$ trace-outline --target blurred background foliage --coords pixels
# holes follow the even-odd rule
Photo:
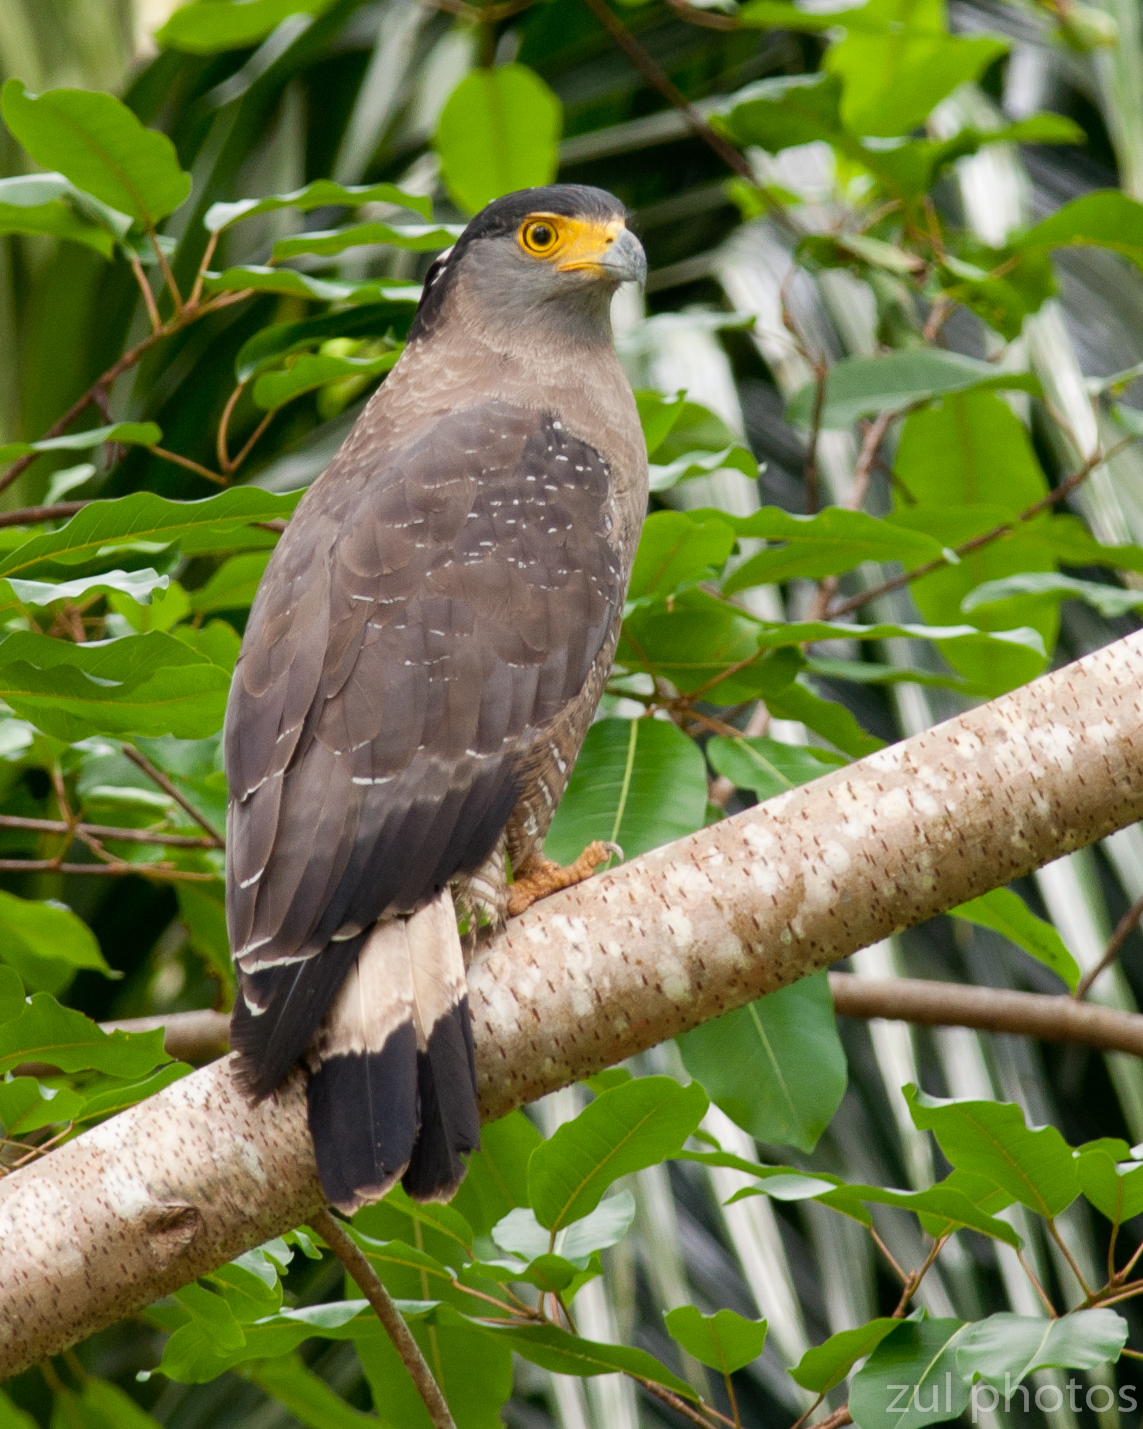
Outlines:
[[[1134,629],[1143,536],[1143,456],[1118,439],[1139,429],[1132,402],[1143,340],[1143,240],[1118,209],[1105,247],[1063,246],[1052,259],[1019,236],[1070,202],[1109,188],[1143,200],[1143,45],[1138,0],[951,0],[947,23],[970,49],[943,50],[943,7],[867,1],[872,28],[842,42],[819,4],[547,1],[529,7],[412,0],[199,0],[0,0],[0,76],[44,89],[110,90],[173,143],[192,195],[163,225],[175,284],[187,295],[205,257],[211,205],[294,191],[315,180],[397,188],[427,202],[423,215],[379,189],[356,218],[407,232],[323,251],[311,234],[333,228],[341,208],[273,207],[222,232],[211,271],[259,268],[293,253],[297,279],[220,308],[160,343],[72,426],[154,422],[163,434],[126,428],[91,451],[46,450],[0,496],[4,510],[142,493],[198,501],[216,490],[223,416],[228,464],[258,434],[235,479],[258,494],[243,516],[168,553],[163,540],[108,539],[130,580],[68,600],[14,587],[5,608],[25,633],[75,640],[175,632],[203,669],[185,739],[75,711],[50,683],[4,678],[10,714],[0,725],[0,955],[24,982],[97,1020],[229,1005],[230,985],[212,826],[222,827],[226,792],[210,727],[273,532],[248,524],[288,515],[290,493],[320,474],[400,346],[418,279],[459,223],[496,192],[551,178],[602,185],[622,197],[650,257],[646,293],[616,299],[616,335],[644,414],[657,488],[618,673],[551,836],[550,852],[573,856],[589,837],[616,838],[631,856],[931,723]],[[700,1033],[638,1059],[635,1072],[699,1079],[716,1100],[702,1125],[727,1151],[879,1185],[924,1189],[945,1169],[900,1091],[910,1081],[950,1097],[1009,1100],[1076,1143],[1107,1135],[1143,1141],[1143,1073],[1129,1057],[893,1023],[834,1023],[818,979],[767,1013],[794,1096],[783,1104],[742,1026]],[[769,1319],[768,1342],[733,1378],[743,1425],[791,1423],[814,1398],[786,1373],[813,1344],[891,1311],[899,1291],[865,1232],[815,1201],[727,1200],[750,1179],[731,1167],[673,1160],[629,1177],[635,1223],[574,1301],[582,1335],[647,1348],[728,1411],[720,1380],[668,1338],[663,1313],[690,1303]],[[230,1426],[403,1424],[380,1353],[319,1339],[283,1360],[250,1361],[204,1384],[135,1377],[153,1368],[180,1316],[168,1306],[8,1385],[0,1424]],[[11,461],[149,329],[147,306],[122,249],[22,232],[7,209],[0,256],[0,438]],[[1134,828],[1025,879],[1013,917],[942,918],[855,956],[853,969],[1053,992],[1098,962],[1114,923],[1143,892],[1143,839]],[[1072,528],[981,552],[861,612],[897,630],[860,641],[835,630],[793,631],[900,569],[1018,514],[1078,470]],[[617,1375],[579,1381],[517,1359],[503,1420],[522,1429],[624,1429],[682,1421]],[[919,1290],[935,1318],[1042,1309],[1008,1245],[971,1236],[951,1242]],[[112,842],[114,877],[11,866],[56,856],[59,836],[26,823],[74,812],[96,827],[162,829],[175,844]],[[846,527],[841,558],[806,556],[771,510],[811,512],[817,502],[897,516],[892,545],[867,547]],[[65,1088],[90,1120],[162,1083],[153,1048],[129,1066],[85,1067]],[[1075,1284],[1062,1247],[1018,1207],[1008,1213],[1040,1278],[1067,1299]],[[284,1281],[289,1304],[314,1304],[340,1294],[341,1268],[296,1251]],[[1107,1253],[1107,1228],[1079,1201],[1058,1220],[1073,1261],[1090,1275]],[[1131,1010],[1143,986],[1138,935],[1091,995]],[[27,528],[0,526],[0,573],[60,580],[66,562],[19,563]],[[964,391],[870,435],[879,416],[923,401],[921,354],[941,353],[932,393]],[[880,1235],[902,1264],[924,1259],[916,1223],[878,1211]],[[592,1092],[573,1087],[532,1109],[544,1135],[582,1110]],[[911,357],[896,400],[859,364],[897,351]],[[1103,1429],[1137,1414],[1076,1409],[1066,1402],[1036,1416],[1061,1429],[1098,1417]],[[494,1424],[508,1382],[498,1360],[469,1420]],[[694,122],[697,113],[748,156],[737,178]],[[978,616],[960,602],[983,583],[1031,574],[1050,581],[992,589]],[[2,173],[35,171],[26,149],[0,129]],[[746,610],[717,631],[710,578]],[[1024,637],[1006,644],[963,635],[964,622]],[[137,259],[164,304],[159,266],[143,241]],[[938,642],[899,631],[925,623],[963,630]],[[909,28],[910,43],[886,66],[884,34]],[[994,366],[952,379],[946,353]],[[939,528],[907,515],[917,504],[948,508]],[[403,1228],[376,1210],[361,1227],[382,1237]],[[1050,586],[1060,563],[1097,590]],[[729,675],[773,633],[774,656]],[[1011,373],[1003,398],[981,383]]]

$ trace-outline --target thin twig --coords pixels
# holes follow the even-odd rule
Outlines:
[[[867,1228],[872,1239],[889,1263],[904,1285],[908,1285],[910,1277],[893,1256],[884,1242],[871,1223]]]
[[[191,459],[153,444],[147,448],[153,455],[176,464],[197,474],[217,485],[224,487],[230,485],[228,476],[212,472],[210,469]]]
[[[632,1374],[631,1378],[648,1392],[682,1416],[703,1429],[711,1429],[711,1420],[669,1389],[643,1377]],[[710,1406],[703,1404],[705,1415],[711,1416],[734,1429],[733,1422]]]
[[[182,794],[165,774],[151,763],[141,752],[131,745],[125,743],[121,746],[124,755],[134,763],[181,807],[212,839],[216,847],[221,848],[225,847],[225,840],[203,814]]]
[[[187,302],[187,307],[194,307],[200,302],[206,274],[213,256],[220,237],[221,230],[215,230],[210,233],[196,276],[194,284]]]
[[[935,1241],[924,1262],[917,1271],[910,1273],[904,1286],[897,1306],[892,1313],[893,1318],[902,1318],[911,1298],[916,1292],[925,1276],[948,1240],[948,1236],[943,1236]]]
[[[1014,531],[1021,525],[1065,499],[1097,468],[1139,437],[1133,435],[1117,443],[1106,452],[1096,451],[1070,476],[1059,486],[1012,519],[955,547],[953,554],[957,557],[973,552]],[[947,556],[942,556],[866,590],[835,605],[828,613],[829,619],[834,620],[882,596],[953,563]]]
[[[101,375],[43,435],[41,441],[62,435],[76,418],[92,405],[98,405],[106,396],[119,376],[137,364],[149,349],[194,321],[250,296],[252,290],[244,289],[217,294],[205,303],[187,304],[157,331],[152,332],[124,354]],[[32,451],[17,459],[0,478],[0,492],[8,488],[41,453]]]
[[[218,876],[213,873],[175,869],[161,864],[156,864],[117,862],[113,864],[76,864],[62,863],[53,859],[41,860],[0,859],[0,872],[11,873],[49,872],[69,876],[124,876],[135,875],[167,881],[214,881]]]
[[[152,289],[144,271],[141,261],[134,252],[129,252],[129,262],[133,273],[144,300],[150,321],[153,334],[158,333],[162,327],[162,321]]]
[[[741,27],[736,17],[699,9],[686,3],[686,0],[666,0],[669,7],[678,18],[701,27],[726,31],[739,30]]]
[[[1094,983],[1105,970],[1115,962],[1124,944],[1143,916],[1143,896],[1130,907],[1120,920],[1110,938],[1099,962],[1082,977],[1073,994],[1073,998],[1078,1001],[1084,1000]]]
[[[891,410],[880,413],[866,428],[861,450],[854,469],[853,485],[844,506],[848,510],[859,511],[863,508],[882,443],[891,423],[901,413]],[[805,618],[809,621],[824,620],[838,588],[839,576],[831,575],[819,581],[815,596]]]
[[[1016,1255],[1021,1266],[1031,1281],[1050,1319],[1058,1319],[1058,1314],[1051,1300],[1045,1291],[1039,1280],[1019,1250],[1017,1250]]]
[[[800,1429],[807,1419],[814,1413],[824,1400],[827,1395],[823,1391],[795,1422],[788,1429]]]
[[[697,136],[704,141],[729,168],[753,185],[755,181],[753,171],[747,159],[727,140],[718,134],[612,12],[604,0],[584,0],[601,24],[649,84],[660,92],[671,105],[685,117]]]
[[[0,815],[0,827],[17,828],[48,833],[86,835],[95,838],[181,847],[217,847],[214,838],[166,833],[160,830],[106,826],[81,822],[73,824],[68,822],[11,815]]]
[[[70,518],[89,503],[88,501],[74,501],[16,509],[0,513],[0,528],[39,524],[45,522]]]
[[[148,225],[147,233],[165,282],[173,301],[176,315],[183,310],[184,303],[172,270],[160,243],[158,235],[152,226]]]
[[[388,1291],[361,1250],[328,1209],[323,1209],[310,1219],[310,1224],[322,1237],[364,1294],[390,1338],[423,1401],[435,1429],[456,1429],[455,1421],[428,1364]]]
[[[817,451],[825,400],[828,368],[824,360],[819,359],[815,365],[815,393],[811,424],[804,466],[805,499],[807,515],[815,515],[819,508],[819,488],[817,466]]]
[[[280,408],[274,408],[267,412],[258,424],[249,438],[227,469],[228,475],[237,469],[246,459],[257,442],[265,432]]]
[[[853,1422],[848,1403],[842,1406],[817,1424],[813,1429],[839,1429]]]
[[[231,469],[227,439],[229,423],[233,411],[247,384],[241,381],[235,387],[225,405],[219,421],[216,439],[216,453],[220,470],[227,474]]]
[[[1087,1284],[1078,1265],[1059,1232],[1054,1217],[1046,1217],[1045,1219],[1050,1233],[1075,1276],[1086,1298],[1090,1298],[1093,1293]]]

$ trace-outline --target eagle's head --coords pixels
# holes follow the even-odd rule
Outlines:
[[[410,340],[424,335],[449,314],[459,295],[496,324],[551,322],[555,327],[587,336],[609,337],[608,315],[610,299],[621,282],[645,280],[647,268],[643,247],[626,225],[627,213],[621,202],[605,190],[582,185],[554,185],[517,191],[491,202],[472,219],[453,247],[439,257],[429,270]]]

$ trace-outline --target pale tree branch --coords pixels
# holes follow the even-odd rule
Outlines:
[[[1143,818],[1143,631],[1001,698],[539,903],[493,940],[468,969],[482,1116],[490,1119],[830,964],[903,928],[915,925]],[[293,1073],[273,1099],[252,1108],[233,1083],[229,1058],[200,1070],[0,1182],[0,1377],[16,1373],[316,1214],[324,1205],[306,1124],[303,1078]]]

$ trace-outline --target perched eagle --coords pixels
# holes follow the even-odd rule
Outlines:
[[[545,893],[586,876],[607,854],[596,845],[566,871],[544,859],[541,846],[611,667],[647,493],[646,451],[634,402],[611,341],[610,301],[619,283],[644,278],[647,263],[615,197],[592,187],[561,185],[516,192],[487,206],[430,269],[405,351],[330,465],[302,500],[267,568],[247,625],[226,714],[228,924],[240,989],[231,1029],[239,1082],[254,1099],[270,1096],[297,1061],[308,1069],[308,1117],[326,1197],[346,1212],[382,1196],[399,1178],[414,1199],[448,1199],[464,1174],[463,1154],[480,1146],[474,1058],[458,912],[470,927],[499,923]]]

